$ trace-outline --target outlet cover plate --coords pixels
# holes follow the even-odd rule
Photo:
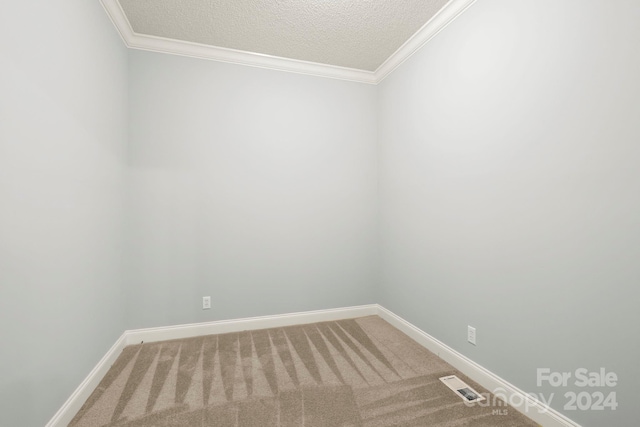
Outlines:
[[[474,345],[476,345],[476,328],[472,327],[473,326],[468,326],[468,342]]]

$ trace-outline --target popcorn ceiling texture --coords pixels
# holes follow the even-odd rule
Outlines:
[[[138,33],[275,56],[370,71],[374,71],[408,39],[415,33],[446,4],[447,0],[226,0],[119,0],[122,7],[134,31]]]

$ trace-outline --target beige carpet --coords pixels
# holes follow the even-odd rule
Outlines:
[[[74,427],[255,427],[288,426],[311,427],[326,426],[373,427],[396,426],[447,426],[508,427],[538,425],[506,406],[471,407],[439,381],[439,377],[455,373],[482,394],[483,389],[376,315],[362,318],[280,328],[208,336],[138,345],[127,347],[70,424]]]

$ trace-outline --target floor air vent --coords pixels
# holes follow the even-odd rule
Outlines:
[[[439,378],[443,383],[455,393],[461,397],[464,401],[469,402],[478,402],[486,399],[464,382],[454,375],[451,376],[448,376]]]

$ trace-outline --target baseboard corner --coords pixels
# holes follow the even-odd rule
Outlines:
[[[528,408],[535,410],[524,411],[522,407],[513,407],[544,427],[580,427],[580,425],[539,401],[534,401],[529,395],[500,377],[420,329],[378,303],[358,306],[273,315],[153,328],[130,330],[124,332],[48,423],[44,427],[66,427],[94,390],[125,347],[134,344],[184,338],[195,336],[288,326],[301,324],[377,315],[478,383],[489,390],[502,389],[510,400],[512,396],[527,404]]]
[[[85,402],[93,392],[126,346],[126,341],[125,334],[122,334],[87,376],[44,427],[67,427],[77,413]]]
[[[427,349],[432,352],[470,378],[490,391],[500,389],[502,394],[511,402],[522,402],[521,406],[511,405],[517,410],[544,427],[581,427],[580,425],[542,402],[532,397],[512,384],[458,352],[386,308],[378,304],[378,315]]]
[[[152,328],[129,330],[125,331],[45,426],[46,427],[67,427],[73,418],[98,385],[122,351],[127,346],[147,342],[160,341],[212,334],[217,334],[230,332],[288,326],[300,324],[360,317],[378,314],[379,308],[377,304],[364,305],[331,309],[325,309],[302,312],[246,318],[225,320],[201,323]]]

